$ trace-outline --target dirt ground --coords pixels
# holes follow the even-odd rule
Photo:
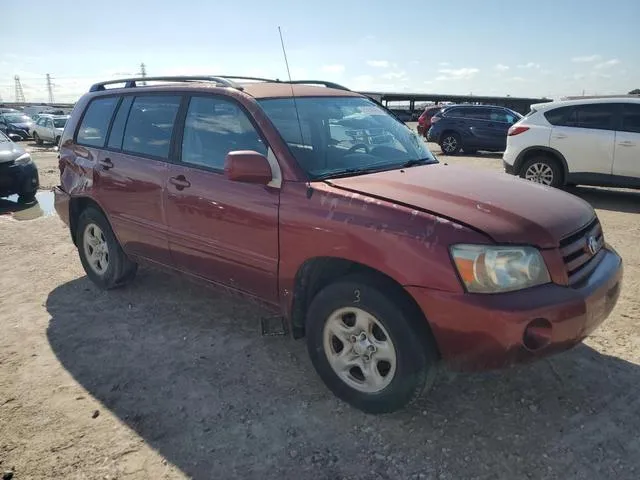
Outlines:
[[[0,217],[0,472],[13,470],[15,479],[235,479],[522,479],[640,478],[640,294],[640,192],[579,188],[572,191],[595,205],[609,241],[625,260],[625,279],[619,303],[606,323],[580,347],[550,359],[504,371],[479,374],[454,374],[442,370],[434,389],[409,409],[388,416],[368,416],[338,401],[320,382],[307,358],[304,341],[260,336],[261,307],[144,267],[130,288],[104,293],[86,279],[66,228],[54,214],[20,222],[7,213]],[[44,188],[57,184],[56,152],[33,151]],[[499,155],[440,159],[474,168],[502,169]]]

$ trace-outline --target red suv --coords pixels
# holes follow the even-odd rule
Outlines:
[[[65,129],[60,148],[61,185],[55,189],[57,211],[67,224],[88,278],[104,289],[122,286],[134,278],[138,263],[160,264],[260,300],[282,316],[295,338],[306,336],[309,354],[320,377],[336,395],[366,412],[389,412],[405,406],[432,382],[439,360],[457,369],[475,370],[500,367],[564,350],[580,342],[606,318],[617,301],[622,277],[622,260],[606,242],[593,209],[576,196],[502,174],[475,172],[439,163],[416,134],[369,98],[333,84],[313,87],[312,82],[247,81],[229,77],[144,78],[155,85],[139,86],[133,78],[121,88],[105,88],[114,82],[97,83],[78,102]]]
[[[441,111],[442,107],[437,105],[433,105],[431,106],[427,106],[423,112],[418,119],[417,132],[418,130],[419,135],[426,137],[428,131],[431,126],[431,120],[435,114]]]

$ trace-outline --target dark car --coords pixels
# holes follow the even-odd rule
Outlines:
[[[10,140],[7,136],[0,132],[0,197],[4,197],[15,194],[19,194],[19,200],[24,202],[32,200],[35,196],[39,185],[38,171],[30,156],[23,147]]]
[[[417,134],[368,98],[343,87],[322,87],[272,80],[242,84],[226,77],[143,78],[126,80],[124,88],[111,88],[115,81],[96,84],[77,103],[60,139],[60,185],[54,189],[56,210],[67,225],[87,276],[102,289],[120,288],[135,278],[138,263],[158,264],[265,303],[282,321],[282,332],[306,338],[310,358],[320,377],[335,394],[366,412],[389,412],[405,406],[430,384],[441,360],[456,369],[489,369],[541,357],[576,346],[605,320],[617,302],[623,273],[621,257],[605,241],[594,208],[576,196],[497,173],[473,171],[440,163]],[[165,83],[144,86],[140,81]]]
[[[33,127],[34,123],[32,118],[22,113],[4,113],[0,115],[0,130],[12,139],[21,140],[29,139],[31,136],[30,132]]]
[[[466,153],[473,154],[479,150],[492,151],[505,151],[507,134],[510,127],[522,117],[520,114],[504,107],[483,105],[455,105],[444,108],[441,112],[435,114],[431,120],[431,126],[427,134],[428,141],[438,143],[444,154],[453,155],[459,153],[461,149]]]
[[[428,131],[431,126],[431,121],[432,117],[442,110],[442,106],[435,105],[431,105],[426,107],[422,114],[418,117],[418,121],[417,130],[420,135],[426,137]]]

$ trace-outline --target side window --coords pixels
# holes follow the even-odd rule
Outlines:
[[[622,114],[622,124],[620,130],[625,132],[640,133],[640,104],[633,104],[629,103],[623,105]]]
[[[182,162],[195,165],[199,165],[213,169],[223,169],[226,155],[231,151],[244,150],[253,150],[267,156],[267,147],[243,110],[234,102],[219,98],[205,97],[191,97],[185,121],[181,158]]]
[[[561,107],[545,111],[544,115],[548,122],[555,126],[561,126],[565,125],[567,118],[572,112],[572,107]]]
[[[565,123],[566,126],[570,126],[589,129],[598,129],[609,130],[613,129],[613,124],[615,112],[614,104],[591,104],[589,105],[581,105],[574,107],[573,111]]]
[[[122,146],[124,151],[166,159],[169,153],[171,137],[176,116],[181,100],[181,96],[168,96],[149,95],[136,97],[131,107],[126,125]]]
[[[44,121],[46,122],[45,125],[46,128],[53,128],[53,123],[51,119],[49,118],[48,118]]]
[[[507,112],[501,109],[496,108],[492,108],[490,111],[489,118],[492,122],[493,121],[505,123],[509,123],[509,119],[507,117]],[[511,119],[514,116],[510,116]]]
[[[490,120],[490,110],[485,108],[477,107],[471,107],[465,109],[465,117],[478,120]]]
[[[458,117],[462,118],[467,116],[467,109],[459,108],[452,108],[447,110],[446,109],[445,115],[451,117]]]
[[[36,122],[37,125],[40,126],[44,126],[44,123],[45,119],[41,117],[42,118],[39,118]]]
[[[134,96],[125,96],[120,104],[113,123],[109,137],[107,146],[110,148],[121,149],[122,147],[124,131],[130,109],[134,99]]]
[[[118,99],[117,97],[108,97],[106,98],[98,98],[91,101],[85,113],[77,133],[77,143],[84,145],[98,147],[103,147],[104,145],[109,124]]]

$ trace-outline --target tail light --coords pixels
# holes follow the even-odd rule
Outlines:
[[[421,125],[423,125],[425,121],[426,117],[424,113],[420,115],[418,119],[418,123]]]
[[[515,126],[510,127],[508,131],[508,136],[513,136],[518,135],[525,132],[529,130],[529,127],[523,126],[519,126],[513,125]]]

